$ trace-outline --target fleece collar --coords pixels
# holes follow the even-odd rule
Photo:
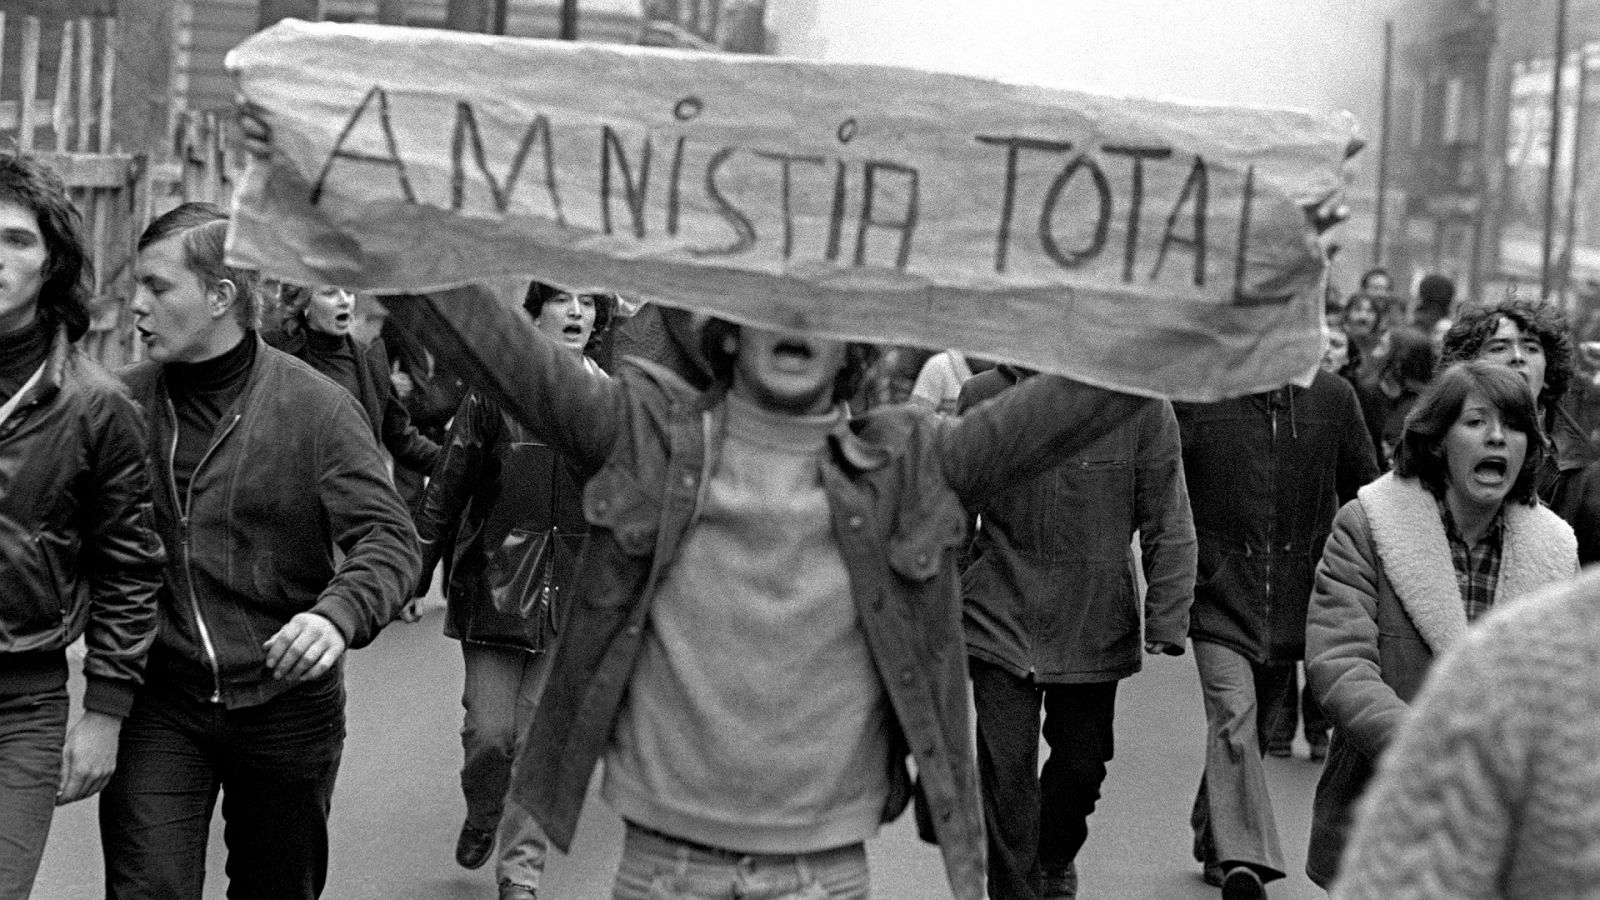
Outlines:
[[[1391,472],[1360,489],[1358,496],[1369,521],[1382,566],[1405,611],[1436,656],[1466,632],[1468,623],[1442,521],[1433,495],[1418,479],[1397,477]],[[1570,528],[1545,506],[1507,505],[1500,576],[1496,589],[1496,605],[1523,598],[1545,584],[1570,578],[1576,571],[1576,543]]]

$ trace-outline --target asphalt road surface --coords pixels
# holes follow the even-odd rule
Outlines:
[[[331,900],[493,900],[495,893],[492,865],[470,873],[455,867],[451,854],[464,809],[458,786],[461,665],[457,644],[441,636],[441,612],[436,608],[416,624],[394,623],[373,645],[348,656],[348,736],[332,813],[332,864],[325,897]],[[1190,858],[1187,816],[1202,765],[1203,715],[1192,656],[1149,658],[1146,671],[1123,683],[1118,696],[1117,751],[1079,865],[1083,900],[1174,900],[1217,897]],[[592,793],[570,855],[551,853],[540,895],[543,900],[608,900],[621,842],[621,820]],[[34,896],[38,900],[83,900],[104,896],[94,798],[58,811]],[[1297,758],[1266,760],[1290,877],[1268,886],[1272,900],[1309,900],[1326,896],[1303,876],[1310,799],[1320,767],[1306,759],[1304,743],[1297,743]],[[868,845],[876,900],[924,900],[949,896],[937,850],[918,841],[908,813]],[[213,822],[205,897],[225,897],[220,812]]]

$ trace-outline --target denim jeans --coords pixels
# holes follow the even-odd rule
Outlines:
[[[1284,877],[1284,863],[1262,761],[1273,717],[1272,700],[1280,695],[1292,667],[1256,665],[1232,649],[1213,642],[1195,641],[1193,645],[1204,702],[1208,728],[1205,767],[1191,816],[1196,860],[1207,866],[1249,864],[1266,882]]]
[[[63,686],[48,692],[0,697],[0,900],[29,897],[50,829],[59,782],[69,702],[67,688]]]
[[[804,854],[747,854],[705,847],[645,829],[628,822],[612,900],[868,900],[870,893],[866,853],[863,843]]]
[[[979,765],[988,840],[988,889],[993,900],[1030,900],[1038,895],[1029,879],[1038,866],[1062,869],[1073,863],[1088,835],[1087,820],[1094,809],[1114,750],[1113,723],[1117,683],[1040,684],[979,659],[969,658],[976,711]],[[1037,763],[1041,730],[1050,751],[1042,772]],[[1046,715],[1041,729],[1041,704]]]
[[[116,772],[102,795],[99,816],[109,900],[199,900],[204,882],[209,823],[220,790],[230,899],[305,900],[319,896],[325,883],[328,861],[328,817],[345,734],[343,672],[337,672],[297,687],[258,706],[231,709],[195,699],[167,684],[148,684],[140,693],[122,729]]]
[[[464,757],[460,780],[467,807],[466,823],[478,829],[497,831],[497,881],[538,888],[548,845],[540,827],[520,805],[507,801],[512,768],[520,741],[534,713],[549,670],[550,652],[532,653],[520,648],[462,641],[465,675],[462,703],[465,713],[461,735]]]

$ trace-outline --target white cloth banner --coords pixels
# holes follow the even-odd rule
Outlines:
[[[1354,129],[1348,116],[1124,99],[896,68],[290,20],[248,39],[227,57],[244,98],[264,109],[276,150],[268,166],[252,165],[238,194],[229,259],[285,279],[378,292],[416,292],[515,276],[700,309],[744,323],[805,328],[836,337],[955,348],[1138,393],[1201,401],[1308,379],[1321,356],[1323,255],[1302,209],[1337,192]]]

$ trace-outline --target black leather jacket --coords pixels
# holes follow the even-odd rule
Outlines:
[[[532,650],[545,650],[563,616],[568,589],[587,525],[583,516],[580,484],[568,463],[480,392],[472,390],[460,406],[418,512],[416,525],[423,550],[423,572],[430,572],[445,549],[453,547],[445,634],[460,640],[506,644]]]
[[[0,655],[0,692],[51,688],[60,684],[65,673],[61,652],[81,635],[87,639],[85,709],[123,716],[131,704],[156,627],[156,591],[161,582],[163,550],[153,526],[149,485],[144,465],[146,431],[143,418],[116,380],[69,343],[63,329],[57,333],[40,377],[0,427]],[[37,676],[47,673],[57,684],[37,684]]]

